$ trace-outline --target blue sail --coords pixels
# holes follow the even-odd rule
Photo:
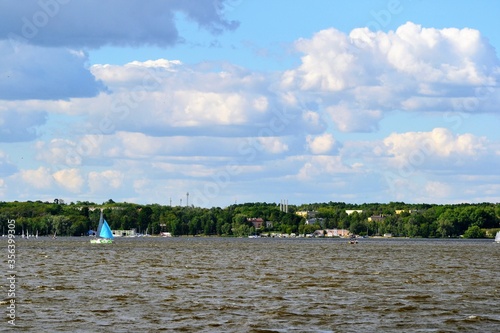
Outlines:
[[[104,218],[103,223],[103,224],[99,234],[100,237],[104,238],[113,239],[113,235],[111,230],[106,220]]]

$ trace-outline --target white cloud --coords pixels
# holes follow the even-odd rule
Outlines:
[[[36,189],[48,189],[52,187],[54,178],[51,173],[49,168],[42,166],[35,170],[32,169],[28,170],[20,170],[20,176],[23,181],[32,187]]]
[[[121,149],[113,144],[113,151],[110,155],[114,157],[118,157],[125,156],[130,158],[134,158],[149,157],[153,155],[158,154],[162,152],[162,148],[166,143],[164,139],[151,137],[147,136],[142,133],[134,133],[120,132],[116,134],[116,137],[123,146],[121,151],[116,149]],[[116,142],[114,139],[112,142]],[[111,136],[110,139],[113,139]]]
[[[282,88],[295,90],[307,99],[308,95],[317,100],[320,96],[322,106],[327,109],[338,128],[343,131],[372,131],[377,129],[377,124],[384,112],[393,110],[424,111],[498,112],[496,107],[500,94],[497,84],[500,78],[500,62],[493,47],[489,43],[477,30],[467,28],[461,29],[451,28],[443,29],[427,28],[408,22],[394,31],[384,32],[372,32],[365,28],[355,29],[348,35],[332,28],[318,32],[311,39],[301,39],[296,42],[296,49],[304,54],[300,66],[285,72],[282,77]]]
[[[284,109],[279,94],[272,91],[270,78],[263,75],[251,73],[231,66],[215,72],[211,66],[187,66],[175,61],[159,59],[153,61],[129,63],[122,66],[94,65],[91,72],[109,88],[110,93],[103,93],[92,99],[73,99],[71,108],[61,105],[50,105],[51,110],[86,116],[94,127],[82,128],[88,131],[97,130],[108,134],[115,131],[132,131],[158,136],[167,136],[186,133],[191,135],[195,130],[197,135],[247,136],[256,134],[263,127],[277,126],[284,132],[274,134],[289,134],[295,132],[288,122],[283,127],[282,119],[278,119]],[[297,114],[301,111],[296,107],[287,107],[286,118],[293,108]]]
[[[435,181],[430,181],[426,183],[425,188],[426,196],[428,197],[432,197],[434,201],[435,200],[438,199],[438,200],[442,200],[444,198],[449,198],[453,193],[453,187],[450,185],[443,182]]]
[[[245,102],[241,95],[237,94],[231,94],[195,91],[176,91],[173,97],[172,124],[175,126],[198,126],[204,124],[218,124],[227,125],[234,124],[234,125],[243,123],[247,120],[244,107]]]
[[[159,86],[165,79],[165,75],[171,75],[177,71],[183,64],[177,60],[157,59],[143,62],[135,61],[122,65],[96,64],[91,67],[90,70],[94,76],[112,86],[116,89],[121,87],[130,89],[132,87],[136,90],[153,90]]]
[[[477,30],[467,28],[461,29],[452,28],[446,29],[423,28],[419,25],[409,22],[394,31],[386,32],[372,32],[365,28],[355,29],[348,35],[334,29],[323,30],[317,33],[310,39],[300,39],[296,45],[297,49],[305,54],[302,59],[302,63],[297,69],[285,72],[284,82],[288,84],[298,84],[301,89],[333,92],[341,91],[358,86],[397,85],[399,81],[387,82],[388,78],[402,78],[404,83],[416,85],[420,82],[429,83],[447,83],[463,85],[490,85],[495,83],[499,68],[494,48],[481,35]]]
[[[54,138],[47,143],[43,141],[38,141],[35,145],[37,152],[37,159],[53,165],[70,165],[81,164],[81,157],[75,154],[77,144],[70,140],[64,139]]]
[[[320,133],[325,131],[328,125],[321,113],[315,111],[309,110],[305,110],[302,115],[302,121],[305,131],[309,133]]]
[[[310,151],[314,154],[325,154],[331,151],[334,146],[335,142],[333,135],[329,133],[325,133],[325,134],[318,136],[314,137],[310,135],[306,137],[306,140]]]
[[[26,78],[31,70],[41,69],[46,62],[52,72],[42,71],[41,81],[56,86],[28,86],[34,90],[22,98],[22,80],[17,83],[18,92],[5,84],[7,100],[0,103],[0,141],[7,142],[4,155],[0,155],[0,176],[4,188],[19,188],[19,197],[61,192],[78,197],[86,196],[95,201],[129,197],[147,203],[162,198],[164,204],[172,193],[200,190],[203,195],[206,187],[216,184],[217,193],[206,195],[209,203],[234,202],[234,193],[251,199],[260,179],[272,188],[265,198],[273,200],[285,192],[298,197],[312,193],[324,198],[359,198],[356,192],[365,192],[369,200],[398,198],[413,201],[417,198],[447,198],[476,181],[464,176],[493,175],[500,162],[500,146],[472,126],[428,129],[443,125],[443,117],[425,118],[436,123],[415,123],[423,132],[405,132],[414,124],[408,124],[405,111],[419,112],[466,111],[468,119],[474,119],[473,111],[494,112],[500,102],[498,60],[490,45],[475,29],[431,29],[408,23],[394,31],[380,33],[357,28],[348,35],[333,29],[321,31],[311,38],[298,41],[295,46],[303,55],[302,64],[285,72],[254,72],[231,64],[210,62],[192,65],[176,60],[161,59],[131,62],[121,65],[94,65],[87,69],[88,54],[81,50],[46,49],[40,46],[55,43],[58,36],[28,44],[16,44],[12,52],[26,51],[23,68],[14,63],[15,54],[10,55],[4,69],[14,68]],[[83,87],[74,87],[63,92],[53,91],[81,75]],[[11,162],[21,146],[37,159]],[[395,117],[387,120],[378,134],[364,134],[379,130],[379,123],[392,110],[400,110]],[[382,138],[394,123],[401,132]],[[498,189],[489,186],[487,197],[494,197]],[[380,175],[392,172],[391,185]],[[334,136],[330,126],[340,130]],[[75,43],[98,43],[82,40]]]
[[[64,169],[53,173],[53,177],[60,186],[71,192],[76,193],[80,192],[84,184],[84,180],[79,170],[77,169]]]
[[[274,154],[277,154],[285,152],[289,149],[287,144],[283,142],[280,138],[276,137],[260,137],[256,139],[259,143],[264,149],[264,151]]]
[[[355,173],[356,171],[349,167],[344,164],[340,156],[318,155],[314,156],[304,157],[304,163],[298,172],[297,178],[302,181],[308,181],[314,179],[318,180],[319,179],[326,180],[330,183],[332,175],[338,175],[350,173]]]
[[[108,193],[110,189],[114,190],[119,188],[122,186],[124,179],[124,175],[121,171],[115,170],[106,170],[101,172],[93,171],[88,173],[88,183],[91,193],[98,193],[103,192]]]
[[[465,158],[468,160],[477,158],[487,153],[489,142],[483,137],[477,137],[471,134],[454,135],[450,130],[443,128],[436,128],[429,132],[421,132],[393,133],[383,141],[388,153],[392,156],[393,161],[398,165],[408,165],[406,164],[421,165],[430,161],[442,160],[447,159],[449,164],[451,160],[455,162]]]
[[[373,131],[378,128],[378,122],[382,117],[382,112],[376,110],[356,109],[355,106],[344,103],[340,103],[340,104],[327,107],[326,111],[336,125],[339,130],[343,132],[360,132]]]

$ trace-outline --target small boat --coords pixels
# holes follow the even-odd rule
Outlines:
[[[349,240],[349,244],[357,244],[358,242],[358,241],[355,235],[351,235]]]
[[[109,244],[113,242],[113,238],[114,238],[113,234],[107,222],[103,217],[103,213],[101,209],[101,212],[96,237],[91,239],[90,242],[92,244]]]
[[[495,242],[498,243],[500,243],[500,231],[497,231],[495,238]]]

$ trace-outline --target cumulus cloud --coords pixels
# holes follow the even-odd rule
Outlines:
[[[437,199],[447,198],[451,196],[453,193],[453,187],[449,184],[443,182],[437,181],[428,181],[425,185],[425,189],[426,195],[427,197],[431,197]]]
[[[182,63],[178,60],[157,59],[141,62],[137,61],[133,61],[124,65],[97,64],[92,66],[90,69],[93,75],[104,81],[109,85],[112,86],[115,91],[121,88],[126,89],[136,88],[134,90],[152,90],[158,87],[165,79],[166,74],[172,75],[181,67]]]
[[[283,100],[283,93],[272,88],[273,81],[271,75],[255,73],[233,66],[218,69],[216,64],[200,66],[188,66],[174,60],[159,59],[151,61],[130,63],[121,66],[113,65],[93,65],[91,72],[109,88],[110,93],[102,94],[92,99],[73,99],[72,109],[58,111],[85,115],[94,124],[94,128],[105,120],[109,123],[109,132],[126,131],[140,132],[156,136],[192,135],[229,136],[277,136],[293,134],[302,131],[316,131],[322,126],[316,117],[309,116],[307,121],[300,122],[303,110],[301,105],[287,105]]]
[[[102,191],[106,191],[109,189],[118,189],[122,184],[124,179],[124,175],[121,171],[115,170],[107,170],[100,172],[90,172],[88,175],[88,181],[89,187],[92,193],[97,193]]]
[[[82,1],[50,0],[26,0],[21,2],[14,0],[0,1],[0,12],[7,13],[0,22],[0,39],[16,39],[43,46],[59,46],[81,48],[97,48],[105,45],[126,46],[155,45],[163,47],[173,45],[184,40],[179,35],[176,25],[176,14],[180,13],[203,28],[215,34],[219,34],[226,30],[233,30],[238,27],[238,22],[230,21],[223,17],[224,0],[202,0],[194,1],[173,0],[169,1],[159,0],[150,0],[146,2],[139,0],[109,0],[105,1],[93,0]]]
[[[499,63],[494,49],[477,30],[466,28],[462,29],[450,28],[443,29],[427,28],[408,22],[394,31],[386,32],[372,32],[365,28],[355,29],[348,35],[334,29],[323,30],[314,35],[312,39],[302,39],[297,42],[297,49],[304,53],[301,66],[297,69],[286,72],[284,78],[285,83],[298,84],[301,89],[336,92],[359,86],[385,85],[392,75],[406,80],[402,82],[417,84],[418,82],[429,83],[471,85],[488,85],[495,84],[499,69]],[[392,85],[400,83],[393,80]]]
[[[66,169],[60,170],[54,173],[53,177],[58,184],[65,189],[71,192],[76,193],[80,192],[84,184],[84,180],[79,169]]]
[[[428,28],[409,22],[394,31],[384,32],[373,32],[365,28],[353,29],[349,35],[332,28],[318,32],[311,39],[301,39],[296,42],[296,49],[304,54],[300,66],[285,72],[282,77],[282,87],[302,93],[314,93],[314,98],[322,97],[322,106],[334,112],[330,113],[337,127],[344,131],[374,131],[377,127],[377,123],[382,117],[382,112],[394,110],[417,111],[434,111],[497,112],[496,104],[500,95],[498,84],[500,77],[500,62],[493,47],[489,43],[477,30],[466,28],[462,29],[450,28],[440,29]]]
[[[41,166],[37,169],[33,169],[23,170],[20,171],[20,176],[22,180],[30,186],[36,189],[48,189],[52,187],[54,179],[49,168]]]
[[[351,167],[345,164],[340,156],[316,155],[317,156],[301,157],[305,161],[297,174],[297,178],[302,181],[308,181],[312,179],[321,179],[330,182],[332,176],[337,175],[337,176],[356,173]]]
[[[321,133],[325,131],[328,126],[324,116],[319,112],[311,110],[305,110],[302,114],[302,123],[306,132],[311,133]]]
[[[334,146],[335,142],[333,135],[329,133],[325,133],[325,134],[318,136],[314,137],[310,135],[306,137],[306,140],[308,144],[309,148],[310,151],[314,154],[325,154],[331,151]]]
[[[283,142],[281,138],[275,137],[259,137],[257,139],[260,145],[265,149],[262,149],[266,152],[272,153],[273,154],[277,154],[285,152],[289,149],[287,144]]]
[[[326,107],[326,112],[330,117],[340,131],[345,132],[368,132],[378,130],[378,122],[382,117],[382,112],[378,110],[357,109],[355,105],[350,105],[347,103],[338,103],[340,104]]]
[[[69,193],[81,193],[87,189],[93,195],[141,195],[141,200],[155,200],[155,196],[168,198],[168,191],[203,189],[207,183],[220,183],[221,196],[232,197],[232,191],[247,192],[244,182],[262,179],[282,191],[299,185],[301,193],[323,186],[322,194],[337,191],[346,197],[356,189],[380,193],[381,200],[387,200],[382,172],[387,170],[395,173],[394,184],[406,200],[416,192],[424,199],[428,193],[447,195],[454,192],[453,179],[437,178],[438,173],[466,172],[464,167],[500,164],[498,146],[478,134],[456,133],[442,127],[426,132],[394,133],[382,139],[364,134],[355,138],[347,133],[331,134],[331,124],[343,132],[372,132],[378,130],[378,124],[391,110],[412,111],[470,111],[493,112],[500,101],[497,85],[499,73],[496,54],[486,40],[474,29],[432,29],[408,23],[393,32],[372,32],[366,29],[355,29],[349,35],[330,28],[295,44],[303,56],[301,65],[282,74],[255,72],[229,64],[211,63],[188,65],[176,60],[158,59],[117,65],[103,64],[86,67],[86,52],[44,47],[62,42],[65,32],[46,37],[42,32],[27,43],[19,40],[0,41],[8,54],[4,72],[20,79],[12,86],[0,79],[0,94],[4,101],[0,107],[0,141],[7,142],[37,140],[34,145],[37,161],[50,168],[42,167],[19,171],[5,155],[0,155],[0,177],[5,177],[1,186],[12,188],[15,181],[25,183],[32,193],[64,190]],[[88,36],[74,43],[88,47],[125,43],[118,34],[115,40],[98,41]],[[147,36],[145,43],[161,45],[156,36]],[[192,19],[204,22],[198,11]],[[32,83],[23,84],[36,71]],[[140,38],[133,37],[131,43],[142,43]],[[361,137],[378,141],[357,141]],[[65,128],[56,123],[63,119]],[[61,18],[64,4],[60,1]],[[174,13],[174,0],[169,6]],[[229,174],[231,166],[238,170]],[[57,134],[46,131],[56,128]],[[320,183],[311,188],[310,182]],[[397,172],[404,168],[404,176]],[[231,29],[223,24],[220,29]],[[62,170],[54,172],[55,165]]]
[[[489,142],[483,137],[478,137],[468,133],[464,134],[453,134],[449,129],[441,128],[436,128],[429,132],[418,132],[394,133],[387,137],[383,142],[387,148],[387,152],[398,165],[414,164],[420,165],[428,161],[434,161],[437,159],[447,159],[448,163],[454,160],[455,162],[464,158],[470,159],[474,159],[484,155],[488,150]]]

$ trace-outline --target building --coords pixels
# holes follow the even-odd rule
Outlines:
[[[294,213],[296,214],[307,219],[314,218],[316,216],[317,212],[315,211],[298,211]]]
[[[112,230],[113,236],[116,237],[134,237],[138,234],[136,234],[136,229],[134,228],[135,229],[125,230]]]
[[[247,221],[252,223],[255,229],[260,229],[264,223],[264,220],[261,218],[247,218]]]
[[[368,221],[371,222],[379,222],[384,220],[385,218],[385,216],[383,215],[373,215],[369,217],[368,216]]]
[[[353,214],[355,212],[359,214],[363,213],[363,210],[345,210],[346,214],[349,215]]]
[[[395,213],[398,214],[398,215],[406,212],[410,214],[414,214],[419,213],[419,210],[395,210]]]
[[[315,237],[324,237],[324,230],[320,229],[321,230],[317,230],[313,232],[312,236]]]
[[[310,218],[306,220],[305,224],[310,225],[317,224],[321,226],[325,225],[324,224],[324,218]]]
[[[338,229],[334,228],[336,229],[327,229],[325,230],[326,234],[325,233],[326,237],[349,237],[350,233],[349,230],[343,229]]]

